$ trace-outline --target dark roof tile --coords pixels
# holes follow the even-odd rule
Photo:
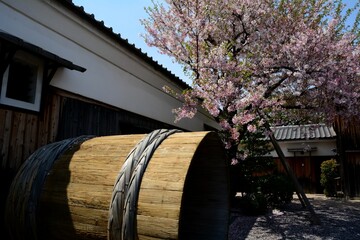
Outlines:
[[[275,138],[280,141],[293,140],[319,139],[329,139],[334,138],[336,137],[336,133],[333,128],[324,124],[311,124],[307,125],[298,125],[280,126],[272,127],[272,129],[274,133]]]
[[[191,88],[187,83],[182,80],[166,68],[160,64],[151,57],[150,57],[140,49],[135,46],[135,44],[130,44],[127,39],[123,39],[120,34],[114,33],[112,27],[106,27],[103,21],[98,21],[93,14],[86,13],[83,6],[77,6],[70,0],[55,0],[71,11],[97,28],[105,34],[111,37],[120,44],[138,56],[151,65],[157,70],[161,72],[172,80],[176,84],[181,87],[185,89]]]

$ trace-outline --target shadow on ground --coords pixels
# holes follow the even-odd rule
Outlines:
[[[302,207],[299,201],[295,199],[289,204],[279,211],[272,211],[265,215],[261,216],[245,216],[237,207],[233,208],[229,229],[229,240],[254,239],[337,239],[356,240],[360,239],[360,201],[347,201],[325,198],[321,195],[319,196],[308,196],[310,202],[321,221],[321,225],[312,225],[310,221],[310,215],[308,211]]]

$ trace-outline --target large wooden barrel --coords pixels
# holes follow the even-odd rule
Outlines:
[[[166,130],[159,130],[147,135],[124,135],[100,137],[81,137],[50,144],[39,149],[23,164],[11,187],[7,202],[6,223],[13,239],[185,239],[197,239],[216,240],[227,239],[229,211],[229,194],[228,169],[221,142],[214,132],[181,132]]]

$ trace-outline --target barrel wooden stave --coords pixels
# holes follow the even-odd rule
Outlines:
[[[140,240],[170,239],[217,239],[227,239],[227,229],[229,208],[227,196],[227,166],[225,162],[221,143],[216,134],[207,132],[196,132],[194,133],[177,133],[169,136],[159,145],[153,154],[144,174],[140,187],[137,208],[137,232]],[[62,154],[53,166],[47,177],[41,193],[38,205],[38,232],[39,239],[107,239],[107,232],[109,217],[109,207],[115,182],[129,152],[143,139],[145,135],[122,135],[116,136],[97,137],[86,141]]]
[[[78,149],[74,149],[61,156],[54,165],[52,170],[49,174],[43,189],[40,200],[40,213],[41,225],[45,233],[43,239],[72,239],[75,237],[79,239],[107,239],[107,228],[109,213],[109,206],[115,180],[123,164],[124,160],[133,147],[145,136],[143,135],[121,135],[117,136],[98,137],[88,140],[81,144]],[[49,212],[54,205],[58,210],[49,216]]]
[[[189,137],[189,133],[179,133],[169,136],[156,150],[147,168],[142,181],[138,203],[138,207],[137,224],[139,239],[148,239],[145,237],[151,237],[163,239],[199,239],[200,233],[191,237],[187,234],[182,234],[187,237],[179,237],[179,231],[184,231],[179,226],[179,221],[184,214],[184,221],[190,221],[189,225],[193,225],[191,218],[196,220],[202,220],[206,224],[215,217],[203,213],[207,211],[212,215],[216,210],[211,208],[219,208],[218,218],[211,225],[224,221],[219,225],[227,224],[228,220],[228,198],[226,189],[228,185],[227,172],[227,167],[223,153],[222,145],[215,133],[199,132]],[[183,210],[193,212],[195,208],[204,209],[198,213],[204,218],[199,217],[187,217],[189,213],[184,213]],[[227,239],[227,226],[221,229],[218,239]],[[193,197],[186,197],[189,199],[184,199],[184,190],[191,191],[199,191]],[[208,236],[213,235],[216,229],[206,229],[206,239],[214,239]],[[189,188],[184,185],[189,184],[193,184],[189,178],[197,181],[199,186],[193,188]],[[197,206],[189,209],[183,207],[183,204],[193,205],[193,201],[198,202]],[[217,192],[219,188],[226,188],[219,193],[226,193],[219,197]],[[212,198],[216,200],[212,203],[204,203]],[[224,176],[219,178],[219,169]],[[193,233],[201,231],[192,229]],[[208,183],[216,187],[208,187]],[[186,193],[187,196],[192,195],[191,193]],[[224,206],[218,206],[219,202]],[[194,174],[199,176],[194,178]],[[199,163],[193,164],[194,161]],[[202,169],[198,169],[200,165]]]

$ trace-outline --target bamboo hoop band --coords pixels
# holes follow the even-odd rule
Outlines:
[[[137,239],[136,217],[137,211],[137,205],[141,181],[151,157],[157,148],[161,143],[164,140],[169,136],[177,132],[182,132],[178,130],[158,129],[150,133],[133,148],[127,157],[120,171],[114,186],[111,203],[109,209],[108,238],[110,240],[116,240],[120,239],[133,240]]]
[[[36,150],[24,163],[20,168],[10,188],[6,206],[6,213],[5,213],[7,228],[9,230],[9,234],[14,234],[17,236],[10,236],[14,239],[38,239],[37,232],[37,206],[45,180],[57,159],[65,152],[93,137],[91,136],[81,136],[76,138],[68,139],[50,144]]]

